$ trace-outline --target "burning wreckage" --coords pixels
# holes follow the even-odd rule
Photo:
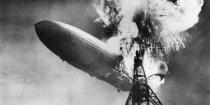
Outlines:
[[[38,36],[43,43],[52,51],[59,56],[62,60],[66,61],[76,67],[88,73],[89,74],[107,82],[113,85],[117,88],[123,91],[135,90],[131,89],[134,82],[134,79],[132,82],[132,79],[126,71],[124,71],[124,65],[122,64],[123,58],[122,56],[118,55],[108,48],[110,47],[106,45],[106,44],[90,35],[87,33],[67,24],[56,21],[42,21],[35,24],[35,28]],[[146,89],[150,90],[146,90],[155,96],[151,97],[148,93],[148,99],[157,100],[157,102],[161,103],[154,93],[150,87],[144,89],[138,90],[136,91],[142,91]],[[142,46],[141,47],[143,51],[144,49],[153,46],[147,42],[151,40],[144,40],[138,40],[139,43],[140,41]],[[149,78],[154,75],[158,76],[162,79],[161,80],[165,77],[166,71],[162,72],[157,72],[149,77],[146,77],[146,75],[142,76],[143,77],[145,76],[144,81],[148,81],[145,79]],[[134,62],[136,63],[140,63],[138,66],[141,66],[143,69],[142,60],[141,63],[139,62]],[[134,72],[139,72],[136,67],[134,67],[136,71]],[[144,54],[141,53],[141,59]],[[140,59],[139,55],[136,59]],[[134,74],[133,78],[137,77]],[[152,49],[150,49],[156,51],[158,50]],[[128,105],[128,101],[127,104],[125,105]],[[161,46],[158,47],[161,48]],[[144,97],[141,98],[144,99]],[[166,65],[161,65],[164,66]]]
[[[72,26],[56,21],[41,21],[34,25],[39,38],[48,48],[62,59],[66,61],[70,64],[78,68],[99,79],[106,81],[122,91],[127,91],[131,90],[131,92],[126,103],[128,105],[130,100],[135,101],[131,104],[137,103],[140,105],[142,100],[145,102],[152,103],[156,105],[161,105],[161,103],[154,93],[163,82],[164,84],[164,78],[168,71],[167,63],[167,57],[171,51],[176,51],[186,46],[184,44],[188,36],[186,30],[190,28],[197,23],[199,13],[203,4],[203,0],[179,0],[175,1],[161,0],[131,0],[133,1],[125,0],[95,0],[94,6],[99,16],[99,18],[95,20],[102,23],[105,29],[105,33],[114,35],[105,43],[85,32]],[[137,71],[142,73],[143,70],[143,78],[145,85],[141,85],[143,90],[136,89],[137,93],[142,93],[142,97],[134,92],[135,83],[139,84],[139,81],[135,82],[135,72]],[[135,60],[137,56],[141,57],[142,62],[139,66],[143,68],[138,71],[139,67],[135,67]],[[140,56],[135,52],[137,51],[144,52],[144,54]],[[138,101],[133,97],[138,96]]]

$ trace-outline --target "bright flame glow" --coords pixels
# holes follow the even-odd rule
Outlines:
[[[185,42],[187,37],[190,35],[185,31],[195,25],[198,21],[198,16],[204,3],[203,0],[179,0],[175,3],[171,2],[167,0],[95,0],[94,6],[99,16],[97,20],[103,22],[104,26],[108,26],[112,24],[116,25],[117,29],[116,35],[108,40],[106,43],[112,47],[114,51],[124,56],[123,62],[126,68],[126,70],[131,76],[134,62],[135,51],[141,48],[134,40],[134,38],[142,38],[142,31],[144,30],[138,29],[138,25],[134,21],[134,16],[142,14],[145,19],[150,18],[151,23],[153,27],[147,27],[147,28],[151,34],[152,30],[153,36],[156,41],[160,43],[166,53],[168,53],[172,50],[178,50],[185,47]],[[144,56],[143,63],[147,77],[150,77],[149,80],[149,84],[153,89],[159,87],[164,80],[157,76],[151,77],[150,76],[158,73],[166,75],[168,68],[162,52],[158,52],[154,54],[152,51],[147,48]],[[147,24],[142,20],[140,20],[142,25]],[[107,3],[111,3],[108,6]]]

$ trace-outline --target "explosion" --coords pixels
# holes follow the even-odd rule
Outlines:
[[[166,75],[168,70],[166,56],[168,54],[172,51],[177,51],[181,48],[185,48],[185,43],[189,36],[186,31],[193,26],[198,22],[199,18],[198,16],[200,12],[204,2],[203,0],[179,0],[175,1],[163,0],[95,0],[94,5],[99,17],[96,21],[101,22],[106,29],[109,29],[109,33],[113,35],[106,43],[118,54],[123,56],[123,60],[120,62],[125,66],[125,70],[131,77],[133,68],[135,52],[136,50],[143,49],[145,50],[145,54],[143,58],[143,64],[148,81],[149,84],[155,91],[164,81],[163,77]]]

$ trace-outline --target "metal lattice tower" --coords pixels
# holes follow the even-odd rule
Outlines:
[[[152,90],[147,83],[147,79],[146,76],[142,63],[143,62],[142,59],[144,54],[144,50],[138,50],[140,51],[136,51],[136,55],[134,59],[134,63],[133,76],[133,87],[132,87],[129,95],[125,104],[126,105],[163,105],[156,95]]]

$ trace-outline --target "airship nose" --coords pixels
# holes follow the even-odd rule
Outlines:
[[[41,21],[34,24],[35,25],[35,29],[38,34],[39,38],[40,37],[40,33],[46,28],[46,25],[50,22],[46,21]]]
[[[36,31],[42,28],[43,28],[43,27],[46,23],[50,23],[47,21],[40,21],[34,24],[35,26]]]
[[[52,30],[53,23],[49,21],[41,21],[35,24],[35,28],[37,35],[42,42],[45,43],[46,43],[47,40],[52,39],[52,38],[54,34],[49,34],[51,33],[53,29]]]
[[[45,32],[46,30],[46,26],[48,22],[46,21],[41,21],[35,24],[35,28],[37,35],[42,42],[45,40],[43,39],[48,39],[44,36],[46,36]]]

